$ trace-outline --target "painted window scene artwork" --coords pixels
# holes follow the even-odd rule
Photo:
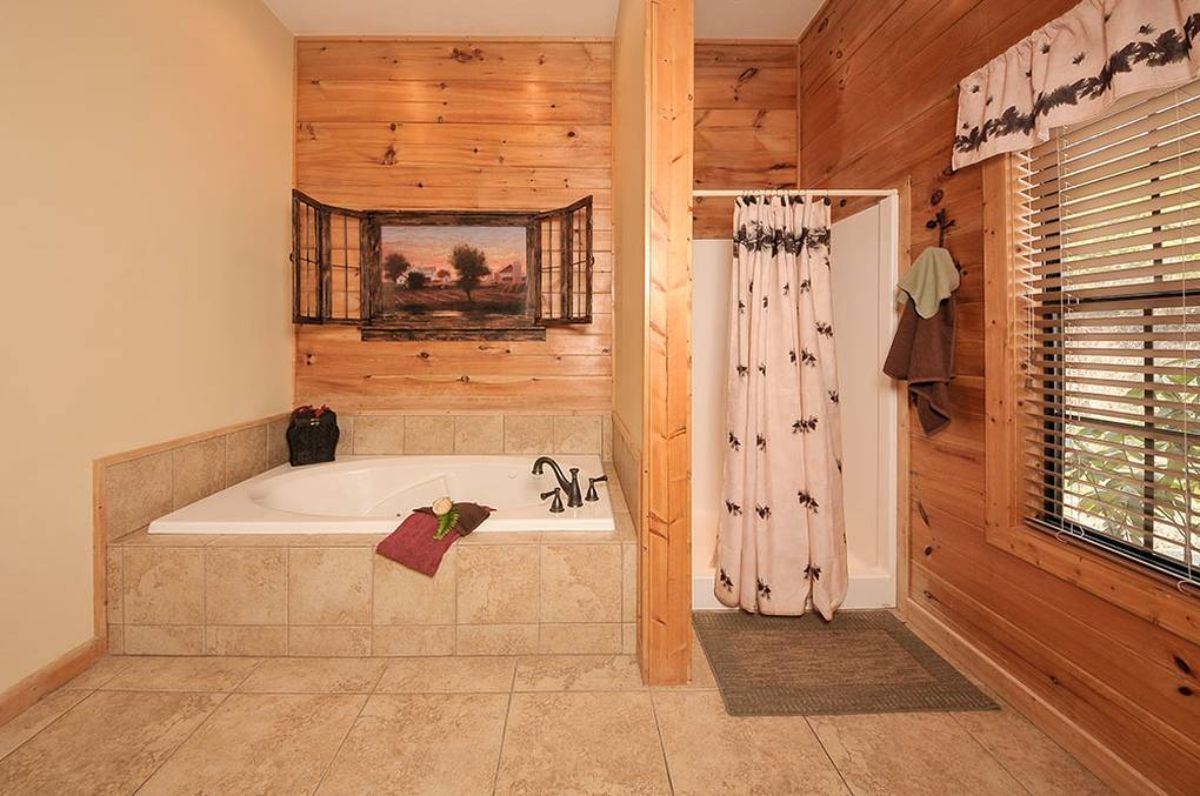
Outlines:
[[[385,224],[380,227],[380,278],[382,282],[380,310],[386,316],[428,320],[441,319],[467,320],[498,315],[520,317],[529,316],[527,228],[523,226],[414,226]]]

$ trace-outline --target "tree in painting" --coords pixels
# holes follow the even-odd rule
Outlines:
[[[458,321],[477,323],[482,319],[497,323],[511,317],[522,323],[529,317],[527,265],[527,230],[525,226],[383,224],[379,232],[380,246],[377,257],[380,314],[395,319],[452,324]]]
[[[482,278],[490,274],[485,253],[476,247],[464,243],[455,246],[451,255],[451,264],[458,273],[458,285],[465,292],[468,302],[473,302],[472,291],[479,286]]]
[[[383,264],[385,276],[394,283],[398,282],[403,275],[411,271],[411,264],[404,254],[398,252],[394,252],[387,255]]]

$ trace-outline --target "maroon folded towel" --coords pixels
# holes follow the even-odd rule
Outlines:
[[[460,537],[472,531],[490,515],[492,508],[470,503],[454,504],[459,514],[459,522],[455,533],[449,533],[441,539],[434,538],[438,527],[438,518],[427,508],[418,509],[408,516],[395,531],[379,543],[376,548],[377,553],[404,566],[431,577],[435,575],[446,552]]]
[[[440,539],[434,538],[439,523],[435,516],[422,513],[413,513],[408,516],[395,531],[379,543],[376,548],[377,553],[409,568],[431,577],[435,575],[446,552],[459,537],[457,533],[451,533]]]

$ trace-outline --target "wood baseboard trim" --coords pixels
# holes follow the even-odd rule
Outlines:
[[[985,652],[921,604],[910,600],[905,621],[913,632],[945,658],[984,684],[1067,751],[1118,793],[1165,796],[1165,792],[1076,723],[1048,703],[1005,669]]]
[[[0,695],[0,725],[4,724],[34,704],[44,696],[65,684],[90,666],[104,654],[103,639],[92,638],[19,681]]]

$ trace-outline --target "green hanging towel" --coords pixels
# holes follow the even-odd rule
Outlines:
[[[899,279],[898,286],[903,292],[898,300],[902,305],[911,297],[918,315],[927,319],[933,317],[937,312],[942,301],[947,298],[960,286],[960,275],[948,249],[937,247],[929,247],[913,262],[911,268]]]

